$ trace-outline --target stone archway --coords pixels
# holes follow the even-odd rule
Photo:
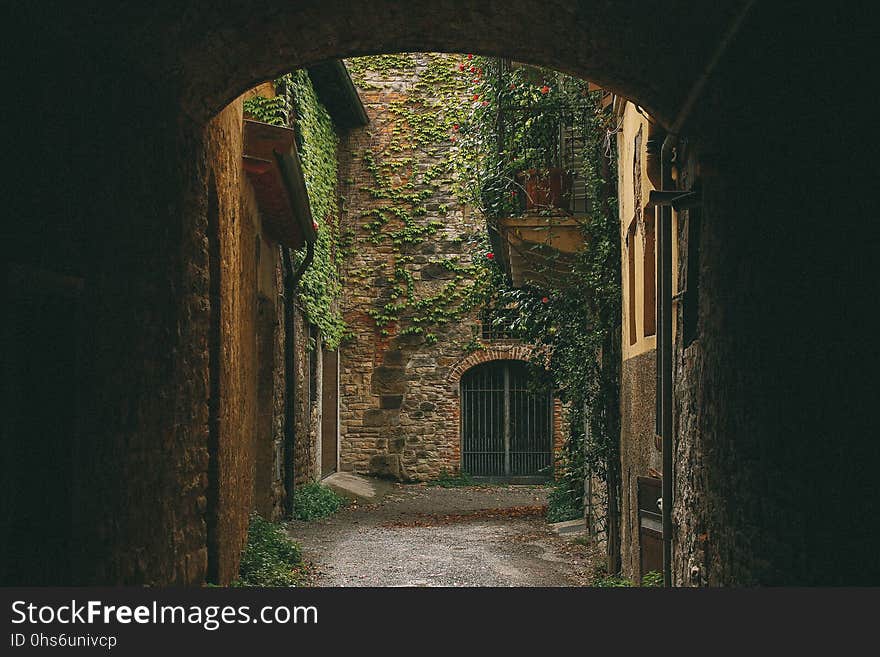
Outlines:
[[[206,121],[245,90],[286,71],[326,59],[367,54],[414,51],[465,52],[505,56],[551,67],[588,78],[640,103],[665,122],[672,120],[688,89],[744,1],[722,0],[696,15],[687,1],[671,0],[651,6],[635,0],[615,3],[517,0],[489,0],[468,4],[453,0],[439,0],[429,3],[411,3],[398,0],[308,0],[301,2],[236,3],[221,9],[214,5],[194,5],[167,15],[138,15],[117,32],[104,35],[131,55],[146,72],[157,80],[173,80],[187,114],[198,122]]]
[[[84,276],[83,313],[94,349],[83,384],[79,432],[88,439],[82,468],[89,486],[74,491],[85,537],[72,556],[77,583],[187,583],[201,579],[200,478],[208,420],[206,274],[206,123],[240,92],[285,70],[333,57],[418,49],[506,55],[582,75],[639,102],[668,126],[743,2],[723,0],[700,12],[681,0],[651,3],[488,0],[469,6],[455,0],[415,3],[401,1],[272,0],[258,4],[179,3],[171,8],[124,3],[96,22],[91,2],[54,12],[49,22],[39,1],[18,9],[9,30],[24,40],[8,49],[9,88],[29,99],[29,123],[47,129],[18,131],[7,151],[21,154],[10,184],[9,231],[3,244],[21,264],[50,262],[63,271]],[[874,170],[871,140],[848,139],[839,117],[851,115],[853,91],[872,87],[863,51],[866,30],[838,7],[805,10],[800,2],[759,3],[699,99],[687,129],[690,148],[699,149],[704,207],[701,240],[701,301],[700,338],[677,362],[678,432],[693,449],[679,458],[708,472],[692,479],[700,494],[677,499],[682,535],[707,537],[693,548],[713,561],[711,584],[847,582],[878,578],[864,503],[876,454],[868,415],[873,387],[852,384],[866,379],[866,361],[841,334],[840,321],[864,306],[865,274],[851,256],[851,239],[868,210],[864,194],[827,194],[827,189],[857,187],[847,176]],[[685,558],[676,567],[676,581],[689,582],[690,568]]]

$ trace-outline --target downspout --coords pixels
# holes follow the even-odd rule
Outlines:
[[[660,386],[660,425],[662,441],[662,502],[663,566],[664,586],[672,587],[672,520],[674,465],[673,442],[673,397],[672,382],[673,378],[672,293],[672,204],[662,204],[661,208],[658,235],[660,277],[658,281],[658,304],[660,312],[658,331],[658,364],[662,371],[658,379]],[[746,0],[740,11],[731,23],[700,75],[692,86],[661,147],[661,191],[673,191],[672,166],[680,133],[712,73],[744,21],[748,12],[757,0]]]
[[[302,276],[313,261],[315,245],[317,238],[317,226],[312,217],[307,188],[294,142],[290,152],[273,151],[297,223],[307,249],[305,257],[297,271],[293,271],[291,249],[286,246],[282,247],[284,298],[285,349],[284,358],[285,386],[284,451],[285,514],[289,517],[294,513],[294,465],[296,432],[295,423],[295,401],[297,386],[295,360],[295,293]]]
[[[657,234],[660,272],[658,287],[660,314],[658,330],[658,346],[660,417],[660,435],[662,439],[662,491],[661,504],[663,547],[663,566],[664,586],[672,587],[672,512],[673,478],[672,409],[672,281],[672,205],[661,205],[659,227]],[[673,185],[671,166],[677,138],[671,133],[665,138],[661,151],[661,191],[671,190]]]
[[[306,256],[298,270],[294,272],[289,248],[281,246],[282,255],[284,294],[284,327],[285,331],[284,350],[285,407],[284,416],[284,462],[288,466],[284,468],[285,512],[286,516],[292,516],[294,511],[294,491],[295,481],[293,465],[296,435],[295,418],[295,393],[297,386],[295,360],[295,292],[299,282],[314,258],[314,242],[308,242]]]

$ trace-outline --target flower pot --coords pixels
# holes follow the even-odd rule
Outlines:
[[[572,181],[572,174],[559,168],[552,168],[548,169],[530,169],[519,172],[516,176],[517,181],[525,192],[525,210],[538,210],[551,208],[568,209],[570,204],[570,197]]]

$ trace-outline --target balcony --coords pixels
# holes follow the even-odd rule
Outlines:
[[[264,229],[269,237],[288,247],[296,249],[300,248],[307,242],[314,242],[316,238],[307,192],[296,148],[294,130],[252,120],[245,120],[243,127],[243,168],[253,188],[261,216]]]
[[[510,276],[512,284],[516,287],[531,286],[546,288],[557,285],[569,275],[576,254],[586,247],[581,225],[585,218],[573,216],[563,211],[558,211],[551,214],[526,214],[498,219],[495,224],[497,257]]]

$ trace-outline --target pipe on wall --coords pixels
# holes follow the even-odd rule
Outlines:
[[[672,353],[673,349],[672,323],[673,301],[672,272],[672,205],[662,204],[660,211],[660,219],[657,233],[658,251],[658,301],[657,364],[661,370],[657,376],[660,419],[657,424],[662,438],[662,498],[663,564],[664,586],[672,586],[672,518],[674,471],[673,434],[673,393],[672,389],[673,369]],[[723,56],[756,0],[746,0],[721,38],[703,70],[690,89],[675,120],[672,125],[661,149],[661,191],[673,190],[672,165],[681,131],[703,91],[712,73]]]
[[[663,573],[665,586],[672,586],[672,544],[673,448],[672,425],[672,240],[672,206],[665,204],[660,207],[660,216],[657,234],[660,274],[658,279],[659,317],[657,354],[659,367],[658,381],[660,386],[658,393],[660,413],[659,432],[662,439],[662,495]],[[665,138],[661,151],[661,186],[663,190],[673,189],[672,164],[677,138],[671,134]]]
[[[294,272],[289,248],[282,246],[284,317],[284,369],[285,391],[284,414],[284,461],[283,480],[285,493],[284,506],[286,516],[292,517],[294,510],[294,463],[296,432],[295,419],[295,398],[297,383],[295,361],[295,292],[300,280],[314,258],[314,243],[309,240],[305,258],[296,272]]]

